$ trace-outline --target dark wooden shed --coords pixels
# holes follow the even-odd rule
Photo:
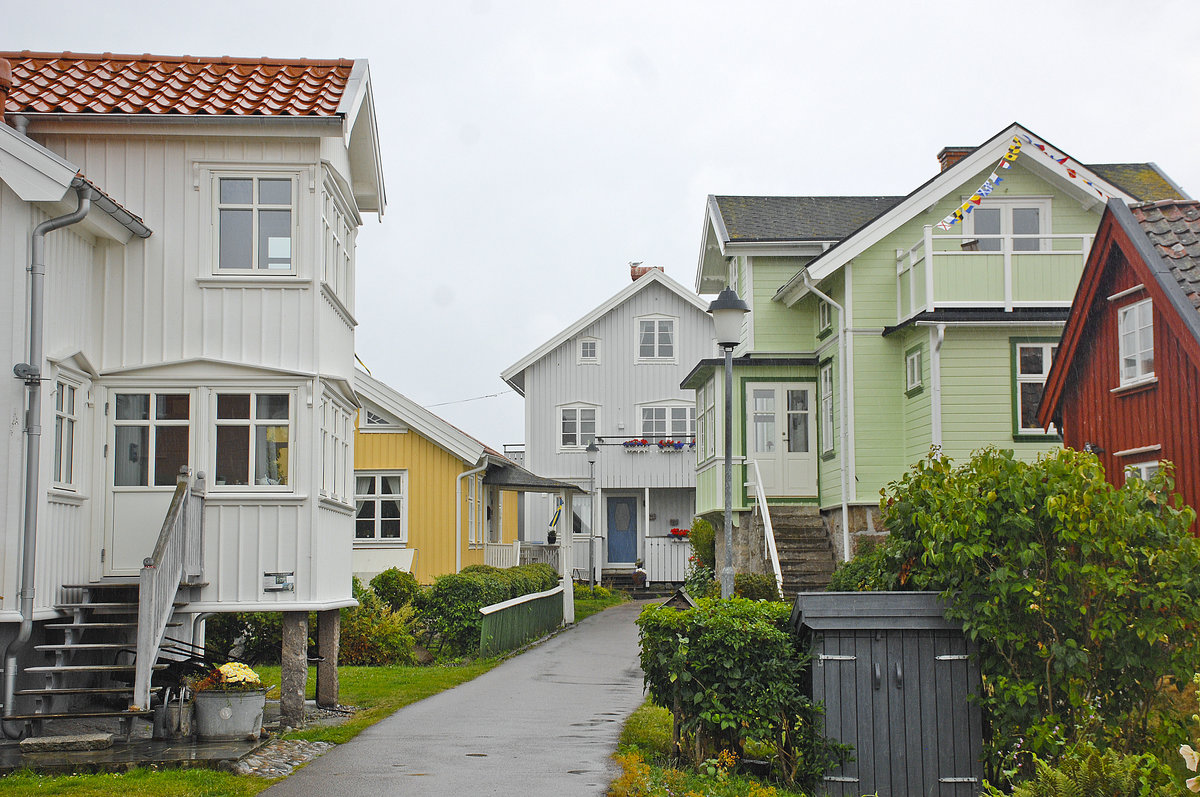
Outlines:
[[[980,708],[967,698],[979,691],[981,681],[978,664],[959,624],[945,619],[944,605],[936,593],[901,592],[799,593],[792,613],[792,626],[801,637],[811,643],[811,698],[824,703],[826,736],[854,746],[855,760],[826,776],[824,793],[838,797],[928,795],[940,797],[968,797],[979,793],[982,781],[982,726]]]

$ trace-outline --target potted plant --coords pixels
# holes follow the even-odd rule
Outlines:
[[[241,740],[258,738],[262,727],[266,689],[257,674],[247,665],[237,662],[231,662],[213,668],[208,674],[193,683],[197,734],[203,739]]]
[[[622,446],[627,453],[644,453],[649,445],[649,440],[642,438],[635,438],[623,442]]]
[[[675,540],[682,540],[687,538],[690,530],[686,528],[672,528],[670,531],[671,538]]]

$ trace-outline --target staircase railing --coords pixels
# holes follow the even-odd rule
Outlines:
[[[203,508],[204,478],[202,472],[192,484],[185,467],[181,473],[152,556],[145,558],[139,577],[139,600],[135,681],[131,709],[145,709],[149,707],[152,668],[158,656],[168,623],[175,610],[175,603],[180,585],[198,582],[202,577]]]
[[[753,465],[755,494],[756,498],[756,511],[759,511],[763,520],[765,543],[772,565],[778,589],[781,597],[783,596],[783,577],[777,549],[768,505],[763,487],[759,466],[757,460],[750,460]]]

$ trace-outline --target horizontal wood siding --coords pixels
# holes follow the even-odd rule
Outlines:
[[[816,314],[800,314],[780,303],[772,300],[779,287],[795,276],[808,258],[756,257],[750,259],[753,288],[751,323],[754,327],[754,352],[759,353],[792,353],[812,350],[811,342],[817,331],[815,327]]]

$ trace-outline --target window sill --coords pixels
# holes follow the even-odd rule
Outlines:
[[[816,338],[818,341],[826,339],[832,335],[832,325],[821,330],[817,333]]]
[[[923,384],[919,384],[905,391],[905,396],[909,398],[915,397],[923,392]]]
[[[1012,441],[1017,442],[1059,443],[1062,443],[1062,436],[1056,433],[1047,433],[1021,432],[1012,435]]]
[[[352,515],[355,511],[353,506],[338,500],[322,496],[319,500],[319,504],[324,507],[333,511],[348,515]]]
[[[820,459],[823,461],[829,461],[835,458],[837,451],[831,450],[820,453]]]
[[[327,283],[322,280],[321,285],[322,294],[347,325],[353,328],[357,326],[357,322],[351,312],[337,295],[333,288]]]
[[[1140,392],[1154,388],[1158,382],[1157,376],[1151,376],[1110,389],[1110,393],[1116,395],[1127,395]]]
[[[353,544],[355,548],[374,549],[407,549],[407,540],[395,539],[355,538]]]
[[[88,500],[88,496],[69,490],[57,487],[53,487],[47,491],[47,498],[51,503],[55,503],[74,506],[81,506]]]
[[[677,364],[677,358],[639,358],[635,360],[635,365],[673,365]]]
[[[232,289],[237,288],[282,288],[305,289],[311,287],[313,280],[293,275],[266,273],[262,275],[254,274],[238,274],[205,276],[197,278],[196,282],[202,288]]]

